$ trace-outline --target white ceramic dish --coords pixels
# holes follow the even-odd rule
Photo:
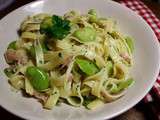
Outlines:
[[[108,119],[113,117],[127,110],[133,106],[143,98],[151,88],[156,79],[157,75],[159,71],[160,63],[160,51],[159,44],[155,35],[151,29],[143,19],[135,13],[123,6],[117,3],[111,1],[101,0],[43,0],[39,1],[33,2],[22,7],[17,9],[9,14],[0,21],[0,42],[1,40],[0,49],[0,66],[1,70],[0,77],[0,105],[9,111],[19,116],[27,119],[38,120],[97,120]],[[102,107],[96,110],[92,111],[87,110],[83,108],[75,108],[64,104],[60,106],[54,108],[50,111],[42,109],[42,105],[35,100],[36,99],[22,97],[20,93],[16,93],[11,91],[10,86],[7,81],[7,77],[4,75],[3,70],[6,66],[6,63],[3,56],[8,43],[16,39],[18,34],[16,32],[19,26],[22,21],[27,15],[31,15],[42,12],[57,14],[61,15],[70,10],[77,10],[83,13],[92,8],[96,9],[99,12],[101,16],[106,16],[111,17],[117,20],[120,27],[123,32],[132,36],[135,40],[135,50],[134,54],[135,64],[132,71],[132,75],[136,81],[134,85],[130,88],[128,90],[125,96],[114,102],[106,104]]]

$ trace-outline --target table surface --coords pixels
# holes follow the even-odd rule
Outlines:
[[[147,120],[145,119],[151,120],[151,119],[153,120],[153,116],[152,118],[151,114],[148,114],[148,110],[146,109],[146,105],[141,102],[139,103],[132,108],[126,112],[118,116],[111,120]],[[10,12],[19,7],[32,1],[35,1],[33,0],[14,0],[16,1],[12,3],[9,7],[5,9],[0,11],[0,19]],[[160,4],[156,3],[157,2],[152,2],[149,0],[142,0],[155,14],[160,20]],[[10,113],[4,109],[0,107],[0,118],[5,118],[5,120],[22,120],[22,119]],[[116,0],[114,1],[118,1],[120,0]]]

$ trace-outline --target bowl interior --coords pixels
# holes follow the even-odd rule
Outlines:
[[[25,118],[30,119],[35,119],[39,120],[43,119],[62,120],[86,120],[90,119],[93,120],[102,119],[106,118],[107,119],[115,116],[125,111],[140,101],[149,90],[152,86],[155,80],[158,73],[160,57],[159,46],[157,39],[154,34],[150,27],[145,23],[143,19],[130,10],[123,6],[111,1],[99,0],[81,0],[77,1],[73,0],[40,0],[42,1],[37,1],[24,6],[16,10],[5,17],[0,21],[0,38],[1,42],[0,47],[0,62],[1,60],[0,66],[1,70],[0,77],[0,105],[13,113]],[[22,97],[23,96],[19,93],[12,92],[5,76],[2,70],[7,66],[5,61],[3,55],[9,42],[18,39],[17,31],[21,22],[26,16],[35,14],[43,12],[62,15],[70,10],[77,10],[83,13],[86,13],[88,9],[92,8],[96,9],[99,12],[100,16],[111,17],[115,19],[118,23],[122,32],[131,36],[134,38],[135,45],[134,58],[134,66],[131,73],[136,82],[132,87],[128,89],[126,95],[118,100],[111,103],[106,104],[102,107],[93,111],[89,111],[83,108],[75,108],[64,104],[60,106],[54,108],[50,111],[42,109],[41,104],[36,101],[35,99]]]

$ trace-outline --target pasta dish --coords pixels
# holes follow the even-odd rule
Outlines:
[[[133,53],[134,47],[132,38],[120,32],[117,25],[116,21],[110,18],[100,17],[94,9],[90,9],[87,14],[81,14],[75,11],[70,11],[63,16],[44,14],[46,13],[37,14],[32,16],[28,16],[21,24],[18,32],[19,38],[9,44],[4,55],[9,66],[4,71],[7,76],[8,76],[10,85],[17,90],[21,91],[27,95],[36,99],[47,109],[51,109],[55,106],[61,103],[66,103],[76,107],[84,106],[88,109],[94,109],[105,103],[114,101],[124,95],[127,88],[135,82],[130,75],[130,69],[133,64]]]

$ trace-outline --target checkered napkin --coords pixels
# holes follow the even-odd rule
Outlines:
[[[160,21],[154,14],[142,1],[138,0],[124,0],[120,1],[120,3],[126,6],[134,11],[140,15],[150,26],[156,35],[159,41],[160,41]],[[160,98],[160,73],[159,75],[156,82],[155,82],[153,87],[152,90],[153,91],[155,92],[149,93],[145,96],[144,101],[147,102],[153,101],[152,93],[153,95],[153,93],[158,97]]]
[[[150,26],[155,33],[159,41],[160,41],[160,21],[154,14],[142,1],[138,0],[124,0],[120,1],[120,3],[126,6],[137,13],[142,17],[143,17],[143,18]]]
[[[160,21],[154,14],[142,1],[138,0],[123,0],[121,1],[120,2],[120,3],[126,6],[140,15],[150,26],[154,32],[157,37],[160,43]],[[143,100],[145,103],[152,102],[154,100],[155,96],[160,100],[160,73],[158,77],[157,76],[157,81],[155,82],[153,87],[151,91],[147,94]]]

